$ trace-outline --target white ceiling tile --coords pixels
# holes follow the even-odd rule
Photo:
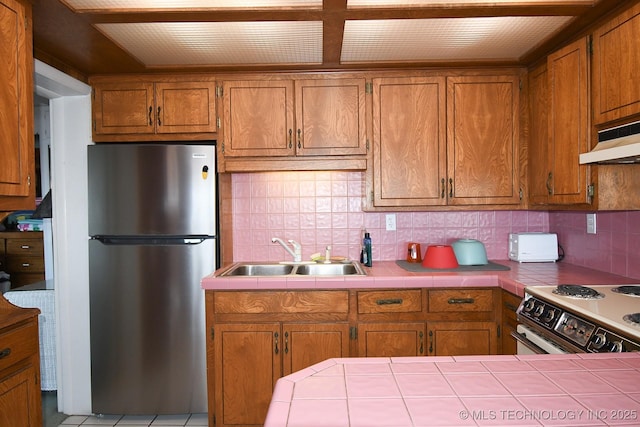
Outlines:
[[[509,4],[519,5],[528,4],[557,4],[562,5],[568,2],[565,0],[347,0],[347,7],[351,8],[364,7],[426,7],[436,5],[447,5],[453,7],[464,7],[480,5]],[[596,1],[592,0],[575,0],[573,4],[593,5]]]
[[[322,64],[322,21],[299,21],[279,22],[244,22],[152,23],[118,23],[96,24],[98,29],[142,63],[149,66],[192,65],[281,64]]]
[[[158,10],[195,9],[205,10],[206,9],[232,9],[265,8],[318,8],[322,7],[322,0],[63,0],[71,9],[81,11],[144,9]]]
[[[561,16],[543,17],[488,17],[399,20],[361,20],[345,22],[345,28],[341,59],[342,63],[405,61],[409,62],[451,60],[517,60],[569,22],[573,17]]]

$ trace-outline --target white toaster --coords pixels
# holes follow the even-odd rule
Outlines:
[[[509,259],[514,261],[523,262],[554,262],[558,260],[558,245],[557,234],[553,233],[533,232],[528,232],[524,233],[509,233]]]

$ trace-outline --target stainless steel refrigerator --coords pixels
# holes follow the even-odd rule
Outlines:
[[[202,413],[207,411],[204,293],[199,282],[202,278],[216,269],[217,244],[215,146],[190,144],[100,144],[88,146],[88,168],[91,366],[92,411],[97,414],[159,414]]]

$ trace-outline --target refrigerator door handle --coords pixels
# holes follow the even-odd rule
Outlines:
[[[217,238],[214,236],[206,236],[183,236],[167,237],[149,236],[145,237],[135,236],[94,236],[90,239],[96,240],[105,245],[193,245],[200,244],[206,240]]]

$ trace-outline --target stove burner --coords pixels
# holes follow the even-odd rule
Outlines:
[[[640,313],[634,313],[632,314],[628,314],[623,316],[623,320],[635,326],[640,326]]]
[[[621,286],[611,289],[612,292],[638,297],[640,297],[640,286],[636,285],[624,285],[626,286]]]
[[[556,289],[551,292],[558,295],[577,298],[584,299],[597,299],[604,298],[604,294],[598,292],[595,289],[580,285],[566,284],[561,284],[563,285],[558,285]]]

